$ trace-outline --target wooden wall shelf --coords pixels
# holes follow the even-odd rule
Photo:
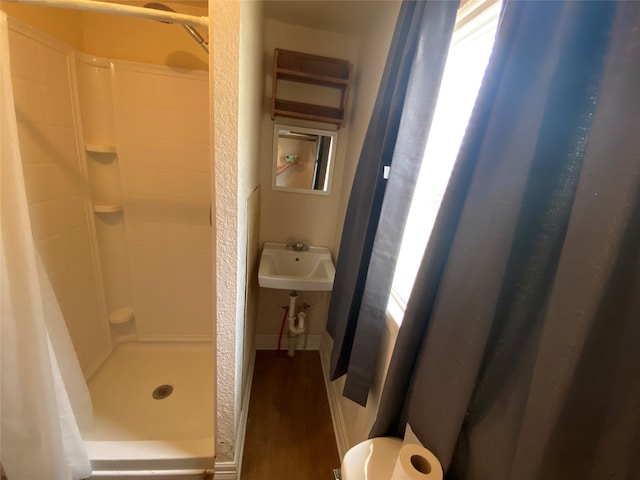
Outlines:
[[[272,94],[272,119],[278,116],[301,119],[333,124],[342,127],[346,121],[348,98],[351,78],[352,66],[348,60],[344,60],[279,49],[275,49]],[[337,89],[340,93],[340,105],[337,107],[286,100],[278,97],[278,80],[282,80]]]

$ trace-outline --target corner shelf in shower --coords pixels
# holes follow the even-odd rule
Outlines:
[[[109,314],[109,324],[123,324],[129,321],[133,320],[134,316],[133,308],[129,307],[124,307],[116,310]]]
[[[105,205],[103,204],[97,204],[93,206],[93,209],[95,213],[118,213],[123,211],[123,206],[118,204]]]
[[[116,145],[111,144],[86,143],[85,150],[89,152],[100,153],[106,153],[113,154],[117,153]]]

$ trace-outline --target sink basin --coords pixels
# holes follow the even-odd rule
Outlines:
[[[285,243],[266,242],[263,249],[259,266],[258,278],[260,287],[290,290],[311,291],[328,291],[332,290],[335,273],[335,268],[329,250],[324,247],[309,246],[306,251],[295,251],[287,247]]]

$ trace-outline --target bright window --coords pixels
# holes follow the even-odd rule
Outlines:
[[[399,257],[396,267],[388,310],[393,318],[400,324],[424,252],[465,131],[491,54],[500,11],[500,3],[496,1],[469,2],[459,10],[451,45],[444,71],[433,120],[404,233]]]

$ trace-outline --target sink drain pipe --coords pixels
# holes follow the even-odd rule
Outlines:
[[[304,333],[305,329],[305,312],[299,312],[296,316],[295,309],[298,296],[296,291],[292,291],[289,297],[288,321],[289,335],[288,356],[293,357],[295,353],[296,344],[298,335]]]

